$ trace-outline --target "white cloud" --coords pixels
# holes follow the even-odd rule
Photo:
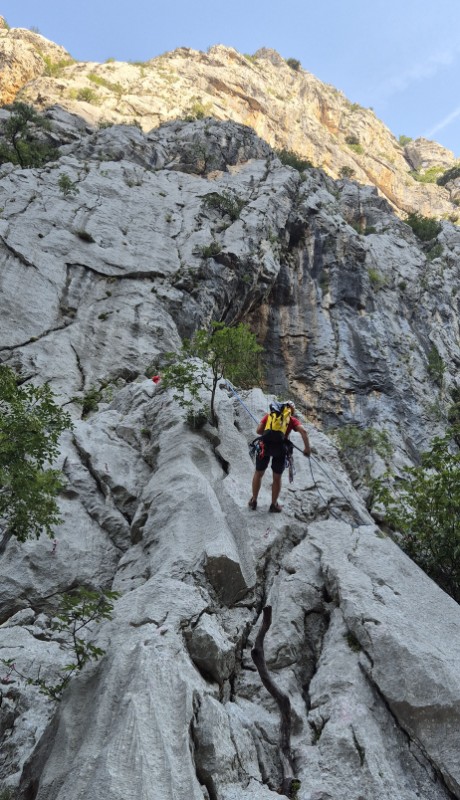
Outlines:
[[[458,117],[460,116],[460,106],[459,106],[438,122],[428,131],[423,134],[424,137],[430,139],[437,133],[442,130],[446,127]]]
[[[445,68],[452,65],[456,59],[458,54],[458,48],[454,48],[450,50],[440,51],[433,54],[427,59],[422,62],[416,63],[404,71],[390,77],[379,85],[376,89],[377,98],[381,101],[386,100],[396,94],[403,92],[412,84],[434,76],[440,71]]]

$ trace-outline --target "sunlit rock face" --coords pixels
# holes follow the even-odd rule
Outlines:
[[[43,110],[57,104],[82,117],[91,125],[136,124],[146,131],[172,119],[211,116],[219,120],[235,121],[249,126],[274,147],[294,151],[335,178],[347,175],[365,184],[375,185],[394,208],[403,213],[414,211],[431,216],[458,215],[458,210],[448,189],[432,183],[420,183],[409,173],[423,164],[446,169],[455,163],[454,154],[434,143],[421,138],[404,147],[372,111],[349,101],[344,94],[305,70],[293,58],[287,61],[272,49],[262,48],[252,56],[242,55],[232,48],[221,45],[212,46],[206,53],[183,47],[144,62],[126,63],[111,58],[102,64],[95,62],[74,62],[66,51],[38,34],[21,29],[0,30],[0,57],[3,103],[19,98]]]
[[[0,166],[1,215],[0,220],[0,359],[36,383],[49,382],[74,417],[74,429],[63,436],[58,464],[67,479],[56,538],[23,543],[4,539],[1,554],[0,659],[14,659],[15,672],[1,662],[0,779],[20,800],[124,800],[128,797],[214,800],[276,797],[282,781],[278,707],[261,682],[250,655],[266,603],[273,607],[273,621],[264,643],[268,669],[292,703],[292,757],[301,800],[333,799],[440,800],[460,796],[456,742],[459,729],[458,607],[377,528],[339,457],[327,430],[348,421],[387,431],[396,467],[409,462],[442,426],[459,359],[457,292],[459,235],[454,225],[444,221],[436,240],[422,244],[373,187],[283,166],[269,146],[248,127],[209,119],[168,123],[146,135],[134,125],[87,130],[85,122],[56,107],[48,111],[61,157],[40,170]],[[165,352],[180,348],[181,338],[213,320],[249,322],[265,346],[267,389],[243,393],[244,408],[223,384],[216,391],[217,426],[191,431],[171,393],[152,382]],[[297,452],[295,482],[283,481],[283,514],[269,514],[271,476],[265,476],[257,511],[248,510],[252,470],[247,445],[273,394],[294,396],[314,447],[311,465]],[[71,681],[58,707],[26,681],[40,675],[53,682],[69,662],[69,652],[50,625],[62,592],[78,586],[119,591],[112,618],[93,628],[91,640],[106,653]],[[432,347],[442,356],[443,374],[433,372]],[[64,192],[61,176],[67,175],[74,189]]]

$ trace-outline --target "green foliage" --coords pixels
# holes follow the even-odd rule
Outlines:
[[[442,228],[441,223],[432,218],[426,217],[416,212],[411,212],[407,217],[405,221],[412,229],[417,237],[422,241],[430,241],[438,235]]]
[[[356,170],[351,167],[345,165],[341,167],[340,172],[340,177],[345,178],[350,178],[350,179],[354,177]]]
[[[433,344],[428,354],[428,366],[427,364],[428,373],[433,381],[441,387],[443,383],[443,378],[446,367],[444,362],[436,346]]]
[[[221,246],[217,240],[213,240],[210,244],[202,247],[201,250],[201,254],[203,258],[211,258],[217,255],[221,252]]]
[[[244,200],[227,191],[225,191],[220,194],[216,192],[213,192],[203,196],[202,201],[203,205],[209,208],[215,209],[224,215],[228,215],[232,221],[235,221],[239,216],[246,203]]]
[[[426,256],[429,261],[433,261],[434,259],[439,257],[441,256],[443,252],[443,248],[442,244],[438,242],[434,246],[430,248],[426,254]]]
[[[344,636],[350,649],[354,652],[360,652],[362,649],[361,645],[359,641],[353,632],[348,631]]]
[[[33,107],[21,102],[16,102],[4,107],[11,112],[8,119],[4,120],[0,126],[0,163],[10,162],[24,168],[39,167],[48,161],[57,157],[57,150],[44,137],[45,132],[50,130],[50,122],[35,111]]]
[[[405,135],[400,135],[398,140],[399,144],[403,147],[408,144],[413,140],[412,137],[409,137]]]
[[[43,531],[52,537],[52,527],[61,522],[55,497],[63,486],[61,472],[46,467],[47,463],[58,455],[58,439],[63,430],[72,427],[69,415],[56,405],[51,390],[48,386],[38,387],[31,385],[18,386],[15,371],[4,365],[0,365],[0,526],[8,533],[23,541],[34,536],[38,538]]]
[[[99,387],[94,386],[89,389],[82,398],[73,398],[75,402],[82,406],[82,414],[83,418],[87,417],[90,413],[98,410],[99,404],[103,398],[103,387]]]
[[[368,273],[370,283],[373,289],[377,291],[383,288],[387,283],[385,276],[379,271],[373,267],[369,267],[367,271]]]
[[[184,118],[185,121],[193,121],[201,119],[211,115],[212,107],[210,103],[203,104],[200,100],[196,99],[191,105],[188,110]]]
[[[341,456],[346,464],[351,469],[367,483],[370,479],[370,467],[377,454],[387,463],[392,453],[392,448],[386,431],[378,430],[372,427],[366,428],[361,428],[357,425],[351,424],[332,432]]]
[[[70,66],[77,62],[73,59],[62,59],[54,63],[49,56],[42,55],[43,60],[45,64],[45,68],[44,75],[48,77],[60,77],[66,67]]]
[[[274,150],[277,156],[283,165],[289,166],[301,172],[313,167],[313,164],[308,159],[304,159],[293,151],[284,148],[279,150]]]
[[[413,170],[409,173],[417,182],[426,183],[437,183],[439,176],[442,175],[444,171],[443,167],[439,167],[433,166],[423,172],[417,170]]]
[[[95,91],[89,87],[84,87],[77,91],[76,96],[77,101],[83,101],[92,104],[98,104],[99,100]]]
[[[460,164],[457,165],[443,172],[441,176],[437,178],[437,184],[441,186],[445,185],[451,181],[455,180],[460,177]]]
[[[420,466],[405,468],[403,475],[394,486],[384,485],[383,480],[375,481],[374,499],[385,507],[386,522],[401,535],[401,546],[422,569],[459,603],[460,595],[460,454],[451,452],[451,436],[435,438],[429,451],[422,454]]]
[[[292,58],[287,58],[285,63],[295,71],[299,71],[301,68],[301,63],[299,60]]]
[[[79,189],[78,189],[75,181],[74,183],[66,173],[62,173],[59,178],[58,185],[60,190],[64,196],[75,195],[79,193]]]
[[[214,322],[209,330],[198,330],[190,340],[185,339],[179,354],[171,353],[167,355],[168,366],[163,370],[163,386],[167,388],[171,387],[175,389],[174,399],[178,401],[179,405],[187,410],[203,409],[199,389],[204,388],[211,392],[210,408],[212,420],[216,422],[214,404],[217,382],[224,377],[240,387],[248,387],[257,384],[260,375],[259,356],[262,350],[247,325],[241,323],[233,327],[228,327],[221,323]]]
[[[91,631],[94,624],[98,624],[104,620],[111,619],[113,608],[113,601],[120,596],[117,592],[105,590],[99,592],[80,587],[78,589],[62,595],[57,611],[50,621],[50,628],[56,634],[64,649],[68,650],[70,654],[70,661],[61,670],[58,682],[52,684],[40,677],[40,669],[37,678],[26,678],[15,668],[14,659],[2,659],[2,663],[13,673],[26,680],[27,684],[37,686],[41,693],[56,701],[60,700],[64,690],[74,674],[82,669],[90,661],[98,661],[106,652],[97,647],[81,636],[80,632],[85,629],[86,636]]]
[[[361,155],[365,153],[363,146],[359,142],[354,136],[347,136],[346,139],[347,146],[357,154]]]
[[[88,80],[89,80],[96,85],[107,89],[113,92],[120,97],[123,93],[123,87],[119,82],[115,83],[109,81],[103,77],[94,73],[90,73],[88,76]]]

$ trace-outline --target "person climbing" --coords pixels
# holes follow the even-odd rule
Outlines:
[[[310,456],[311,450],[307,432],[299,420],[294,416],[295,406],[293,402],[289,401],[285,403],[275,403],[270,405],[270,413],[265,414],[256,428],[256,432],[260,436],[258,450],[256,457],[256,467],[252,481],[252,496],[248,504],[251,510],[257,510],[257,500],[263,477],[271,458],[273,475],[272,490],[272,499],[269,511],[273,513],[281,512],[282,508],[278,503],[278,498],[280,493],[282,474],[285,468],[286,455],[289,443],[292,452],[292,444],[288,441],[289,434],[293,431],[298,432],[302,437],[304,445],[304,456]]]

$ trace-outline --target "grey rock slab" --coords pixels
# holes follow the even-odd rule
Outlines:
[[[229,678],[235,667],[235,646],[228,638],[216,619],[208,614],[203,614],[195,625],[185,634],[188,650],[193,661],[200,671],[220,683]]]
[[[364,663],[369,678],[384,698],[401,727],[417,742],[433,766],[438,769],[453,792],[459,792],[460,778],[455,741],[460,728],[460,686],[457,667],[459,655],[456,644],[460,627],[460,607],[436,585],[388,538],[381,538],[372,527],[359,528],[355,531],[335,523],[324,523],[311,526],[309,532],[312,542],[321,551],[321,559],[328,586],[338,599],[347,625],[371,661]]]
[[[129,797],[164,798],[187,797],[202,800],[203,795],[196,777],[188,731],[195,712],[195,697],[205,689],[205,684],[189,660],[180,632],[180,623],[203,609],[203,602],[197,591],[178,582],[168,581],[152,581],[116,602],[113,623],[106,623],[97,641],[107,650],[101,665],[87,668],[74,682],[60,705],[55,723],[56,729],[45,764],[31,762],[24,775],[21,791],[26,794],[34,774],[38,775],[37,798],[77,798],[83,792],[87,798],[124,798]]]

